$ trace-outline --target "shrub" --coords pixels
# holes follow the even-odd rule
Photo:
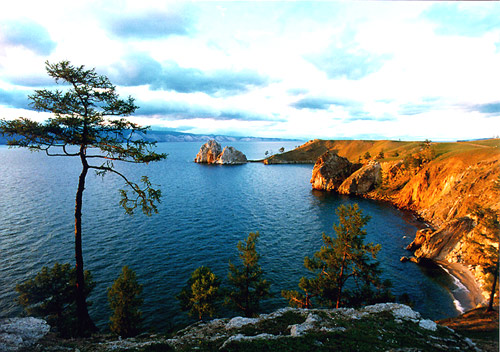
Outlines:
[[[211,318],[216,312],[216,303],[219,298],[219,294],[220,282],[216,275],[207,267],[201,266],[193,272],[186,286],[177,297],[180,301],[181,309],[185,311],[189,311],[189,315],[196,315],[201,320],[204,314],[208,314]]]
[[[226,298],[228,303],[241,312],[247,317],[251,317],[256,316],[259,310],[260,302],[263,299],[271,296],[269,289],[271,283],[263,278],[263,272],[258,262],[260,256],[257,252],[256,248],[256,244],[260,235],[257,231],[256,233],[250,233],[244,242],[240,241],[237,246],[242,264],[239,267],[229,261],[229,271],[228,276],[229,282],[232,287],[228,293]]]
[[[45,319],[50,325],[56,329],[60,336],[65,337],[72,337],[77,336],[76,297],[76,269],[68,264],[60,264],[56,262],[51,269],[44,266],[41,270],[35,277],[17,285],[15,290],[20,294],[18,301],[29,315],[41,317]],[[85,271],[84,275],[85,285],[85,299],[95,286],[89,271]]]
[[[139,331],[139,326],[142,320],[141,313],[139,308],[143,301],[139,296],[142,292],[142,285],[138,283],[135,272],[126,266],[124,266],[120,275],[108,291],[108,299],[110,306],[113,311],[113,315],[109,318],[111,322],[110,327],[111,331],[123,337],[128,337],[137,335]]]

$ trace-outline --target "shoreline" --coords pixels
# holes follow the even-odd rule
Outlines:
[[[451,290],[450,293],[452,295],[456,309],[461,314],[484,305],[487,300],[483,295],[482,291],[473,275],[465,265],[457,263],[451,263],[444,261],[434,261],[438,265],[453,279],[456,289]]]

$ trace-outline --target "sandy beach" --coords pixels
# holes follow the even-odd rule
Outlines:
[[[482,295],[482,291],[480,288],[473,275],[466,266],[456,263],[450,263],[442,261],[435,262],[451,275],[454,280],[457,287],[456,289],[452,290],[452,294],[455,300],[455,305],[461,313],[475,308],[486,303],[486,298]]]

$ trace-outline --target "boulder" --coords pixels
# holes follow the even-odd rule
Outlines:
[[[335,153],[328,151],[319,157],[314,166],[311,181],[312,189],[332,191],[337,189],[344,181],[348,177],[359,167],[357,164],[353,164],[346,158],[339,156]]]
[[[246,155],[232,147],[229,146],[224,148],[222,152],[217,158],[216,163],[219,164],[230,165],[239,164],[243,164],[247,162],[247,160]]]
[[[221,153],[222,148],[218,142],[214,140],[210,140],[203,145],[202,145],[194,161],[197,163],[204,163],[211,164],[215,163],[218,157]]]
[[[338,192],[342,194],[364,194],[374,189],[376,185],[380,184],[382,180],[381,171],[381,166],[379,162],[375,161],[371,161],[365,165],[345,179],[342,184],[338,188]]]
[[[421,247],[424,242],[428,241],[434,231],[430,228],[423,228],[425,229],[421,229],[416,232],[415,238],[405,249],[413,252]]]
[[[21,351],[34,344],[48,333],[50,329],[50,327],[45,320],[31,317],[25,318],[12,318],[0,319],[0,351]]]

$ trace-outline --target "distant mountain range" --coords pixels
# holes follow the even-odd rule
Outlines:
[[[151,130],[145,135],[145,139],[152,141],[161,142],[205,142],[210,139],[214,139],[219,142],[232,142],[253,141],[251,142],[260,141],[294,141],[298,139],[267,138],[259,137],[242,137],[222,135],[206,134],[194,134],[171,131],[159,131]]]
[[[143,138],[149,141],[164,142],[206,142],[210,139],[214,139],[219,142],[240,142],[249,141],[253,142],[260,141],[296,141],[297,139],[268,138],[256,137],[242,137],[222,135],[206,134],[207,135],[186,133],[171,131],[167,131],[150,130]],[[0,136],[0,145],[4,145],[7,144],[7,138],[1,135]]]

